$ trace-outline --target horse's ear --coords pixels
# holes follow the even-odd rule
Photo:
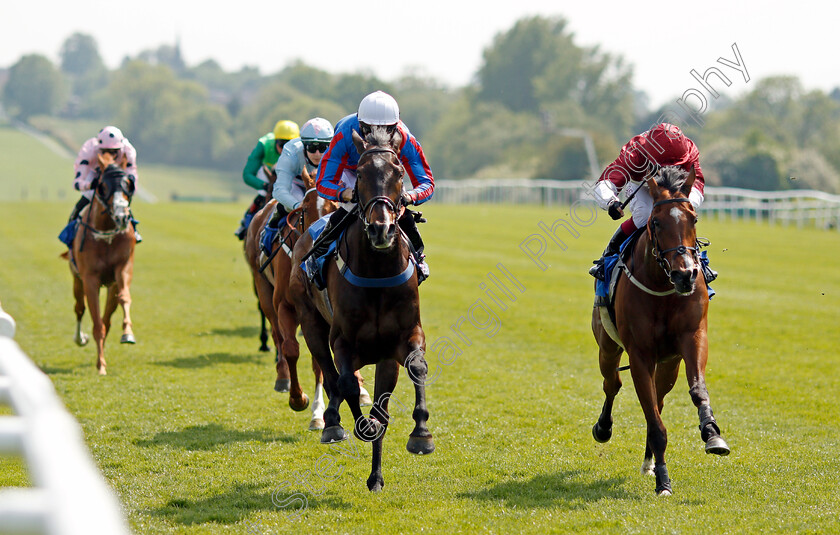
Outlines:
[[[366,143],[359,133],[353,129],[352,136],[352,140],[357,150],[360,155],[366,150]]]
[[[657,175],[652,173],[646,180],[650,195],[653,199],[657,199],[661,195],[659,186],[656,180]]]
[[[307,189],[310,189],[316,186],[305,164],[301,170],[301,177]]]
[[[101,152],[97,152],[96,156],[99,163],[100,168],[103,169],[107,166],[109,162],[106,162],[104,158],[104,154]]]
[[[399,155],[400,153],[400,149],[402,145],[403,141],[403,137],[399,129],[395,129],[392,135],[391,140],[391,146],[394,151]]]
[[[681,191],[683,195],[688,196],[690,193],[696,178],[696,173],[695,168],[693,164],[689,173],[682,186]]]

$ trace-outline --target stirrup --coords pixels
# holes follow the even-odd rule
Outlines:
[[[425,255],[418,255],[418,258],[416,258],[416,267],[418,279],[418,286],[424,281],[429,278],[430,274],[430,270],[428,265],[425,261]]]
[[[712,282],[718,277],[718,273],[714,270],[709,267],[708,264],[701,264],[701,270],[703,274],[705,281],[707,285]]]
[[[605,276],[604,259],[603,257],[593,262],[594,265],[589,269],[589,274],[595,278],[601,281],[605,281]]]

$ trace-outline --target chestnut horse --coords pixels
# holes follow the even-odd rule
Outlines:
[[[301,175],[306,189],[301,206],[290,213],[280,233],[279,247],[283,249],[275,254],[268,265],[260,272],[267,259],[260,249],[260,233],[271,216],[278,201],[272,199],[252,219],[245,241],[245,255],[252,273],[261,311],[268,320],[276,350],[276,376],[274,389],[279,392],[290,392],[289,405],[295,411],[305,410],[311,402],[301,388],[297,372],[297,364],[299,357],[299,345],[295,336],[298,325],[296,312],[287,297],[291,264],[290,254],[300,235],[322,216],[335,211],[337,205],[318,196],[312,178],[304,167]],[[309,425],[309,430],[320,430],[324,428],[323,373],[314,358],[312,364],[316,382],[314,399],[312,405],[312,418]],[[370,403],[368,394],[365,402]]]
[[[425,336],[421,325],[416,268],[406,239],[396,224],[400,215],[403,167],[398,154],[402,139],[398,131],[390,135],[385,126],[374,126],[365,140],[353,131],[353,141],[360,155],[357,168],[356,193],[360,210],[354,210],[358,215],[337,243],[337,258],[327,259],[325,275],[326,291],[320,292],[311,284],[300,266],[300,260],[313,244],[308,233],[300,239],[295,247],[289,293],[296,309],[307,345],[324,372],[329,404],[324,416],[326,425],[320,442],[326,444],[347,439],[347,435],[340,424],[339,408],[343,400],[347,401],[355,421],[354,432],[359,439],[373,442],[372,469],[366,484],[371,491],[379,491],[384,485],[381,467],[382,445],[389,419],[388,401],[397,383],[400,365],[406,367],[415,385],[414,427],[407,444],[408,452],[426,455],[434,451],[433,438],[427,427],[428,413],[425,398],[425,384],[428,367],[424,358]],[[368,364],[376,364],[374,404],[369,420],[362,415],[359,400],[360,389],[353,372]]]
[[[100,176],[93,181],[94,193],[91,203],[80,212],[80,222],[70,252],[61,256],[70,259],[70,269],[74,276],[75,311],[77,320],[74,342],[83,347],[88,341],[88,336],[81,331],[81,323],[85,310],[86,299],[93,325],[93,337],[97,344],[97,368],[100,375],[106,375],[106,364],[104,352],[105,339],[110,329],[112,315],[119,304],[123,310],[122,336],[121,343],[135,343],[130,314],[131,297],[129,288],[133,274],[133,258],[136,239],[129,209],[136,184],[125,175],[125,159],[119,166],[115,162],[114,155],[107,153],[98,153]],[[102,286],[107,287],[107,298],[104,310],[100,313],[99,293]]]
[[[595,441],[606,442],[611,438],[613,402],[622,385],[619,373],[620,358],[623,350],[629,354],[629,366],[637,395],[647,422],[646,448],[642,474],[655,474],[657,495],[670,495],[672,491],[665,463],[667,436],[661,417],[665,396],[676,383],[681,362],[685,362],[689,393],[699,415],[701,436],[707,453],[727,455],[730,449],[721,436],[711,408],[705,378],[708,349],[707,329],[708,291],[700,267],[696,229],[697,215],[688,197],[695,179],[694,168],[688,173],[675,167],[666,167],[646,182],[654,203],[646,230],[639,238],[626,263],[621,263],[622,274],[615,287],[615,324],[620,343],[608,334],[602,321],[602,307],[594,307],[591,327],[599,346],[599,360],[606,398],[600,415],[592,430]]]

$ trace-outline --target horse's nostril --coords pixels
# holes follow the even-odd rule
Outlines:
[[[388,235],[392,235],[395,233],[396,229],[396,225],[393,223],[391,223],[388,227]]]

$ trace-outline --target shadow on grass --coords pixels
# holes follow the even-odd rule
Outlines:
[[[210,334],[224,336],[232,336],[258,339],[260,334],[260,329],[258,325],[252,326],[241,326],[233,328],[215,328],[209,331]],[[258,317],[254,322],[258,324]]]
[[[58,366],[40,365],[39,368],[44,374],[48,375],[71,374],[75,373],[78,369],[88,367],[95,370],[96,365],[95,360],[95,355],[88,364],[80,364],[73,366],[68,366],[64,367]]]
[[[191,525],[208,523],[233,524],[238,523],[257,511],[275,511],[292,515],[300,509],[325,508],[349,510],[350,504],[339,499],[330,497],[316,498],[310,495],[299,494],[306,499],[290,502],[291,507],[285,508],[278,507],[272,499],[274,492],[265,489],[263,485],[244,484],[231,488],[226,492],[201,499],[172,498],[163,506],[145,511],[152,516],[163,517],[183,525]],[[274,497],[276,502],[282,506],[287,493]]]
[[[166,361],[155,362],[156,365],[187,369],[202,368],[219,364],[241,364],[252,363],[256,364],[265,362],[264,355],[251,354],[239,355],[235,355],[228,353],[213,353],[191,357],[181,357]]]
[[[497,502],[502,499],[508,507],[547,508],[565,505],[569,509],[579,509],[585,507],[588,502],[593,502],[603,499],[638,499],[637,496],[629,495],[621,488],[627,477],[618,477],[597,481],[583,481],[581,477],[582,471],[565,471],[552,474],[542,474],[525,481],[507,481],[482,490],[459,494],[458,497]]]
[[[216,423],[188,427],[180,431],[167,431],[158,433],[151,439],[134,440],[134,444],[142,447],[167,446],[181,448],[188,450],[210,450],[220,445],[238,442],[256,441],[266,443],[280,442],[287,443],[300,442],[300,437],[293,435],[278,434],[274,431],[264,430],[246,430],[246,431],[227,429]]]

